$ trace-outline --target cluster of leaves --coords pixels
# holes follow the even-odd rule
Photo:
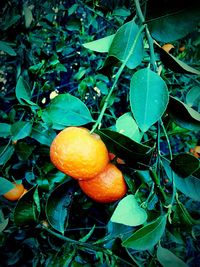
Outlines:
[[[1,196],[0,229],[1,258],[3,266],[113,266],[174,266],[178,264],[182,266],[197,266],[199,261],[199,246],[198,239],[200,235],[199,207],[200,195],[200,161],[188,151],[198,145],[200,124],[199,86],[200,64],[198,27],[200,11],[199,5],[191,2],[186,5],[177,0],[172,6],[169,0],[160,6],[156,1],[63,1],[17,1],[13,0],[3,3],[1,11],[1,25],[0,56],[1,64],[0,81],[1,85],[0,100],[1,106],[0,143],[0,194],[2,195],[13,187],[12,181],[22,182],[28,191],[18,202],[11,203]],[[120,165],[129,189],[127,196],[117,203],[105,204],[94,203],[82,193],[74,180],[54,168],[49,159],[49,147],[53,139],[60,130],[73,125],[87,127],[99,134],[109,150],[125,161],[125,165]],[[173,52],[166,52],[161,46],[170,41],[175,47]],[[178,48],[182,46],[186,47],[182,53]]]

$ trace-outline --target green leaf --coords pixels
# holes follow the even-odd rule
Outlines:
[[[139,206],[136,200],[134,195],[129,195],[125,197],[118,203],[118,204],[110,220],[112,221],[110,222],[118,223],[130,226],[137,226],[143,224],[147,219],[147,215],[146,211]]]
[[[69,211],[71,204],[73,196],[73,194],[72,190],[69,186],[69,182],[65,182],[57,187],[51,193],[47,201],[46,208],[46,214],[48,221],[53,228],[63,234],[64,234],[66,228],[68,224]]]
[[[11,56],[16,56],[17,55],[13,48],[12,48],[8,42],[0,41],[0,51],[2,51],[10,55]]]
[[[32,128],[32,131],[30,137],[34,139],[40,143],[41,144],[48,146],[50,146],[52,142],[56,135],[56,133],[53,129],[49,128],[50,129],[46,129],[39,124],[37,125],[36,126]]]
[[[122,62],[124,62],[127,57],[128,57],[129,53],[139,29],[139,28],[133,19],[132,21],[128,22],[119,28],[114,37],[109,49],[108,56],[115,57]],[[137,67],[141,62],[143,58],[143,40],[141,36],[140,36],[135,47],[135,48],[126,65],[128,68],[133,69]]]
[[[121,244],[125,247],[137,250],[146,250],[150,249],[158,243],[158,242],[161,238],[165,230],[166,222],[166,216],[160,216],[154,221],[149,223],[141,228],[135,232]]]
[[[160,50],[160,56],[161,60],[165,66],[169,68],[171,70],[177,73],[181,73],[192,74],[200,75],[200,71],[193,68],[188,65],[184,62],[178,59],[171,54],[167,52],[159,46]]]
[[[188,92],[186,96],[186,104],[191,107],[193,106],[197,106],[197,108],[200,102],[200,87],[198,86],[194,86],[196,87],[191,88]]]
[[[43,121],[52,126],[53,129],[59,129],[57,130],[63,129],[67,126],[78,126],[93,122],[92,116],[91,116],[90,112],[87,107],[80,99],[69,94],[61,94],[57,96],[50,102],[50,103],[47,108],[43,110],[42,117]]]
[[[12,140],[14,141],[22,139],[28,136],[30,136],[30,135],[32,128],[32,123],[29,121],[25,122],[27,121],[17,121],[19,122],[15,122],[11,127]]]
[[[0,234],[4,231],[8,224],[9,220],[8,218],[6,219],[4,219],[4,220],[0,222]]]
[[[2,177],[0,177],[0,195],[2,195],[13,189],[14,187],[13,183],[6,179]]]
[[[25,27],[28,28],[29,28],[33,20],[33,17],[32,12],[30,6],[29,6],[26,4],[24,4],[23,9],[25,21]]]
[[[36,146],[31,145],[26,143],[27,142],[19,142],[16,144],[16,148],[15,150],[17,155],[19,159],[20,160],[25,161],[29,158]]]
[[[6,138],[11,135],[11,125],[6,123],[0,123],[0,137]]]
[[[131,109],[134,117],[140,129],[145,133],[153,124],[159,120],[165,111],[169,100],[169,96],[167,87],[163,79],[158,75],[154,72],[149,69],[150,68],[146,68],[135,72],[131,79],[130,90],[130,99]]]
[[[115,35],[116,34],[111,34],[113,35],[106,36],[106,37],[83,44],[84,47],[93,51],[104,53],[108,53],[109,49]]]
[[[0,165],[3,165],[7,163],[8,161],[12,156],[14,152],[14,148],[13,145],[7,145],[9,146],[1,147],[0,148]]]
[[[160,264],[164,267],[172,267],[176,266],[183,267],[187,267],[188,265],[186,264],[179,258],[173,253],[169,250],[160,246],[158,246],[157,253],[157,258]]]
[[[25,225],[31,223],[37,222],[40,212],[38,190],[37,186],[33,186],[22,198],[21,197],[18,201],[14,211],[14,221],[17,226],[20,226]]]
[[[117,132],[118,132],[124,135],[137,142],[140,142],[142,137],[142,133],[140,132],[138,127],[133,117],[129,111],[118,118],[116,122],[116,128]]]
[[[106,129],[102,129],[98,131],[96,131],[100,136],[103,141],[106,145],[109,151],[113,153],[118,157],[121,158],[126,161],[126,163],[132,166],[141,166],[139,167],[144,168],[146,167],[142,164],[148,164],[152,154],[153,150],[154,149],[150,147],[142,144],[140,144],[125,136],[117,132]]]
[[[193,31],[197,25],[199,21],[200,12],[198,0],[193,6],[190,1],[180,2],[176,3],[176,0],[173,6],[167,3],[156,3],[155,2],[156,6],[147,7],[147,11],[156,11],[160,10],[157,16],[151,17],[149,21],[147,20],[148,27],[153,37],[158,41],[165,42],[169,42],[177,40],[184,37],[189,33]],[[147,17],[149,17],[147,12]],[[151,4],[152,2],[148,3]],[[179,7],[179,9],[176,8]]]
[[[171,162],[171,166],[174,171],[179,175],[182,177],[187,177],[189,176],[197,170],[200,166],[199,160],[197,158],[190,154],[186,153],[182,153],[173,158],[175,159],[173,159]]]
[[[26,82],[22,76],[20,76],[17,82],[16,88],[15,90],[16,96],[20,104],[24,104],[23,99],[28,100],[30,100],[31,96],[31,90],[27,82]]]
[[[166,173],[170,181],[172,180],[172,175],[173,175],[176,188],[184,194],[189,197],[196,201],[200,201],[200,179],[199,179],[192,175],[186,178],[183,178],[179,176],[174,172],[173,171],[170,166],[170,162],[167,159],[163,158],[162,161],[163,166]]]
[[[95,224],[86,235],[79,240],[81,242],[87,242],[90,237],[91,237],[94,232],[95,228],[96,230]]]
[[[195,131],[199,131],[200,129],[200,113],[199,113],[195,110],[181,101],[174,97],[170,96],[170,99],[169,104],[167,109],[172,120],[179,126],[189,130]]]

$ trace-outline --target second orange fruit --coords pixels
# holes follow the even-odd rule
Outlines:
[[[79,180],[79,185],[85,194],[95,201],[103,203],[109,203],[120,199],[125,195],[127,191],[127,187],[123,176],[121,171],[113,164],[111,163],[110,162],[102,172],[92,179],[85,181],[87,180]]]

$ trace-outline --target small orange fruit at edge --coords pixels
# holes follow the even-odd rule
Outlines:
[[[172,49],[176,48],[171,44],[169,43],[166,44],[165,43],[162,47],[162,49],[169,53],[171,50]]]
[[[190,151],[196,158],[200,158],[200,146],[196,146],[196,147],[190,149]]]
[[[110,163],[106,166],[106,167],[102,172],[92,179],[88,180],[79,180],[78,182],[80,187],[86,195],[92,199],[97,202],[104,203],[109,203],[120,199],[125,195],[127,191],[127,187],[122,173],[114,164]]]
[[[81,127],[68,127],[61,131],[55,138],[52,143],[50,147],[50,157],[52,162],[59,170],[75,179],[90,179],[94,177],[98,174],[105,168],[109,161],[108,151],[100,136],[94,133],[91,134],[88,129]]]
[[[15,201],[19,199],[23,193],[24,192],[24,188],[23,184],[19,184],[13,183],[15,187],[3,195],[4,197],[5,198],[11,201]]]
[[[110,152],[109,153],[109,158],[111,161],[115,159],[116,158],[116,162],[119,164],[125,164],[124,160],[122,160],[122,159],[117,157],[117,159],[116,156],[114,153]]]

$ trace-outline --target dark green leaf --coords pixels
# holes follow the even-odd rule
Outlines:
[[[39,200],[38,191],[37,187],[33,187],[21,198],[18,201],[14,211],[14,220],[15,224],[19,226],[24,225],[31,223],[37,222],[39,215],[40,211]]]
[[[15,122],[11,127],[12,140],[14,140],[14,141],[22,139],[28,136],[30,136],[30,135],[32,128],[32,123],[29,121],[25,122],[27,121],[17,121],[19,122]]]
[[[141,228],[135,232],[121,244],[127,248],[131,248],[137,250],[146,250],[150,249],[158,243],[158,242],[161,238],[165,230],[166,222],[166,216],[160,216],[154,221],[149,223]]]
[[[15,15],[11,16],[13,17],[8,16],[4,22],[3,26],[3,30],[5,30],[5,31],[15,24],[20,20],[21,16],[17,14]]]
[[[14,187],[13,183],[6,179],[2,177],[0,177],[0,195],[2,195],[13,189]]]
[[[65,182],[57,187],[50,195],[47,201],[46,208],[46,214],[48,221],[54,229],[64,234],[66,228],[68,223],[69,211],[71,204],[73,196],[72,188],[70,188],[70,186],[69,182]]]
[[[200,130],[200,113],[193,109],[192,108],[176,98],[170,96],[170,99],[168,107],[168,111],[171,118],[175,123],[181,127],[194,131],[196,131]]]
[[[16,56],[17,55],[13,48],[11,47],[9,43],[2,41],[0,41],[0,51],[2,51],[10,55],[11,56]]]
[[[11,125],[6,123],[0,123],[0,137],[6,138],[11,135]]]
[[[171,161],[171,166],[174,171],[179,175],[182,177],[187,177],[189,176],[197,170],[200,166],[199,161],[197,158],[190,154],[186,153],[182,153],[178,155]]]
[[[115,35],[114,33],[113,35],[107,36],[103,38],[96,40],[83,44],[84,47],[93,51],[104,53],[107,53],[109,50],[111,44]]]
[[[160,46],[160,57],[164,65],[167,67],[171,70],[175,72],[180,73],[193,74],[200,75],[200,71],[193,68],[188,65],[184,62],[178,59],[171,54],[167,52],[163,49]]]
[[[19,159],[20,160],[24,161],[28,159],[32,153],[35,148],[35,146],[28,144],[25,142],[18,142],[16,145],[16,153]]]
[[[199,21],[200,12],[198,0],[194,5],[190,5],[191,3],[190,1],[180,2],[180,1],[174,3],[173,1],[173,5],[166,3],[161,2],[160,4],[155,3],[156,5],[154,8],[152,5],[146,10],[160,11],[157,13],[157,17],[154,17],[147,22],[151,33],[153,37],[158,41],[165,42],[169,42],[177,40],[184,37],[189,33],[193,31],[197,25]],[[150,4],[153,2],[151,0]],[[176,8],[179,7],[179,9]]]
[[[7,219],[4,219],[4,220],[0,222],[0,235],[2,233],[7,226],[9,221],[8,217]]]
[[[153,148],[140,144],[125,136],[117,132],[112,131],[107,129],[101,129],[103,130],[96,131],[101,137],[103,141],[106,145],[109,151],[115,154],[116,156],[121,158],[125,160],[127,164],[129,164],[135,166],[140,166],[141,168],[146,167],[142,165],[144,164],[148,164],[152,154]]]
[[[69,94],[60,94],[53,99],[46,109],[44,109],[42,115],[42,119],[47,123],[51,125],[52,123],[52,128],[55,129],[59,129],[57,130],[63,129],[67,126],[78,126],[86,124],[90,122],[93,122],[90,112],[87,107],[80,99]]]
[[[193,199],[193,200],[200,201],[200,179],[199,179],[192,175],[186,178],[183,178],[179,176],[174,172],[172,170],[170,166],[170,161],[167,161],[169,160],[163,158],[162,160],[163,166],[167,175],[171,181],[173,176],[174,180],[177,189],[187,196]]]
[[[14,148],[13,145],[7,145],[9,146],[1,147],[0,148],[0,165],[2,165],[6,164],[9,159],[10,159],[14,152]]]
[[[112,215],[111,219],[111,222],[118,223],[130,226],[137,226],[142,224],[146,222],[147,218],[147,214],[145,210],[138,205],[137,200],[136,200],[134,195],[129,195],[125,197],[118,203],[118,204]]]
[[[112,42],[109,49],[108,56],[115,57],[122,62],[124,62],[128,56],[130,52],[130,50],[132,46],[136,36],[139,30],[139,28],[133,19],[132,21],[128,22],[119,28],[119,29],[116,33]],[[141,62],[143,58],[143,41],[141,36],[140,36],[135,47],[135,48],[126,65],[128,68],[133,69],[137,67]]]
[[[138,71],[132,76],[130,87],[130,99],[131,109],[134,117],[140,129],[145,132],[156,122],[160,119],[166,109],[169,99],[169,95],[167,87],[163,79],[158,75],[154,72],[149,69],[150,68],[146,68]]]
[[[20,104],[24,104],[23,99],[28,100],[30,100],[31,96],[31,90],[28,84],[24,79],[22,76],[20,76],[17,82],[16,89],[15,91],[16,95],[17,98],[20,103]]]
[[[179,258],[173,253],[169,250],[160,246],[158,246],[157,253],[157,258],[160,264],[164,267],[175,267],[173,266],[187,267],[188,265],[186,264]]]

